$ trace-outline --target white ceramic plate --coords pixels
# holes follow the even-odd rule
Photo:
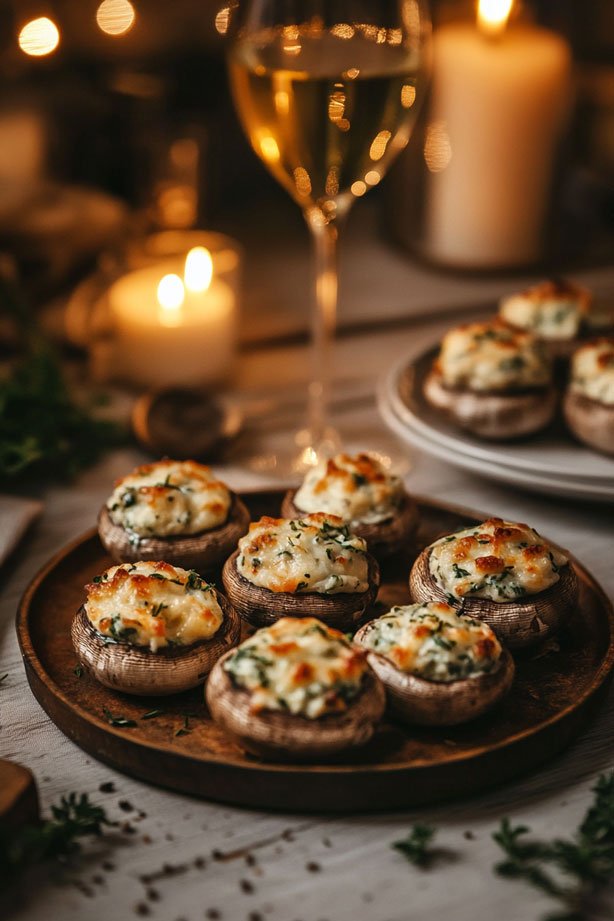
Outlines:
[[[548,494],[578,499],[614,503],[614,486],[609,487],[597,482],[593,484],[523,471],[500,464],[494,464],[481,460],[458,451],[453,451],[436,441],[430,439],[404,420],[398,417],[384,390],[380,388],[378,402],[380,413],[385,423],[405,443],[455,466],[494,480],[542,494]]]
[[[594,486],[606,492],[614,491],[614,460],[582,446],[571,437],[560,418],[542,432],[529,438],[512,442],[487,442],[457,428],[442,414],[433,409],[423,397],[422,385],[437,350],[436,346],[413,356],[407,356],[395,366],[379,384],[380,401],[385,400],[399,422],[424,438],[446,450],[446,457],[451,463],[458,454],[472,459],[475,468],[476,462],[505,467],[510,470],[545,478],[555,477],[576,484]]]

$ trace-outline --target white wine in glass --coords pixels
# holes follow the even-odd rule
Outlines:
[[[301,450],[291,465],[295,473],[317,462],[319,458],[338,449],[340,440],[328,424],[329,366],[336,319],[337,295],[336,249],[339,225],[354,200],[379,183],[393,159],[408,141],[423,89],[429,22],[421,0],[318,0],[246,0],[235,9],[230,37],[229,71],[236,107],[253,149],[302,209],[315,242],[316,272],[312,325],[313,347],[313,376],[309,391],[308,427],[302,434]]]

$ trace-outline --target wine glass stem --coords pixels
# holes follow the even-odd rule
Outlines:
[[[316,455],[328,448],[329,452],[335,449],[335,436],[328,424],[328,410],[330,390],[331,360],[336,324],[338,280],[337,259],[338,226],[335,221],[324,222],[320,214],[320,220],[308,219],[314,243],[315,265],[315,299],[312,311],[312,379],[309,387],[308,414],[311,447]]]

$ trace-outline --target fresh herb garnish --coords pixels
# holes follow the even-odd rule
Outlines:
[[[186,583],[186,590],[204,590],[207,586],[203,579],[194,571],[190,571]]]
[[[562,910],[549,917],[561,921],[580,921],[587,917],[587,909],[603,887],[614,880],[614,770],[608,774],[601,775],[593,789],[594,799],[577,831],[571,838],[542,841],[527,838],[530,829],[523,825],[513,826],[508,818],[502,820],[499,830],[493,834],[493,838],[506,855],[506,859],[495,866],[495,872],[509,879],[522,879],[558,902]]]
[[[188,734],[192,732],[191,728],[189,726],[189,715],[185,715],[184,718],[183,726],[178,729],[174,732],[175,737],[179,737]]]
[[[393,842],[392,847],[397,850],[412,864],[423,868],[427,867],[431,861],[433,855],[430,849],[430,845],[436,833],[434,828],[430,826],[422,824],[415,824],[408,835],[405,839]]]
[[[92,582],[95,584],[98,584],[102,582],[102,576],[98,575],[97,575],[92,578]]]
[[[461,567],[457,563],[453,563],[453,570],[456,577],[457,578],[469,577],[470,573],[469,571]]]
[[[10,832],[0,829],[0,890],[7,889],[21,872],[32,865],[54,858],[64,858],[79,851],[80,847],[77,838],[102,835],[102,826],[113,824],[108,819],[104,809],[91,803],[87,794],[71,793],[62,797],[60,804],[51,808],[52,818],[37,824],[28,824]]]
[[[79,663],[73,670],[73,672],[76,676],[77,678],[81,678],[84,672],[83,668]]]
[[[142,720],[148,720],[153,719],[159,716],[164,714],[165,711],[158,709],[152,709],[144,714],[139,718]]]
[[[119,727],[128,728],[137,727],[137,722],[124,716],[120,714],[114,715],[107,707],[103,707],[102,711],[109,725]]]

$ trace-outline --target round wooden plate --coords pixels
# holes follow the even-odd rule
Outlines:
[[[384,723],[367,747],[334,763],[310,766],[265,763],[243,753],[212,723],[205,708],[202,688],[170,698],[136,698],[112,692],[80,672],[70,639],[69,623],[83,599],[83,586],[111,564],[93,529],[63,550],[38,574],[22,597],[16,626],[29,683],[36,698],[58,727],[80,747],[115,768],[158,785],[210,799],[265,809],[319,812],[364,811],[413,806],[478,792],[530,770],[565,746],[586,727],[587,720],[606,690],[614,665],[614,611],[602,590],[586,570],[574,561],[581,585],[578,611],[557,638],[517,657],[517,676],[510,695],[497,710],[465,726],[433,730]],[[486,517],[424,500],[419,502],[422,519],[419,545],[424,545],[442,533],[468,526]],[[396,561],[383,571],[383,584],[374,614],[395,603],[407,603],[410,559]],[[278,513],[282,493],[264,492],[243,495],[253,516]],[[110,725],[109,714],[135,722],[129,726]],[[163,711],[147,719],[143,716],[157,710]]]

